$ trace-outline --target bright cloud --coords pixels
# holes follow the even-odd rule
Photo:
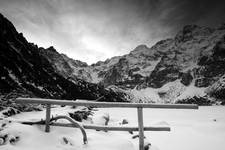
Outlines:
[[[167,1],[155,0],[72,0],[6,0],[0,0],[0,12],[8,18],[16,27],[18,31],[23,33],[26,38],[30,41],[44,47],[54,46],[59,52],[67,54],[70,57],[86,62],[90,64],[102,60],[118,55],[126,54],[140,44],[145,44],[150,46],[159,40],[174,36],[177,31],[181,29],[183,25],[197,23],[203,25],[207,25],[211,26],[216,25],[225,20],[225,2],[217,0],[213,1],[207,0],[169,0]]]

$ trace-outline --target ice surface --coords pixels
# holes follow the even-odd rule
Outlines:
[[[171,132],[152,132],[146,131],[145,134],[146,137],[145,142],[149,141],[152,145],[150,150],[225,150],[225,145],[224,141],[225,137],[225,107],[221,106],[209,106],[205,107],[200,107],[199,110],[180,110],[158,109],[144,109],[144,125],[147,126],[151,125],[166,126],[171,126]],[[21,125],[23,124],[13,122],[8,124],[0,133],[2,135],[6,133],[12,136],[19,136],[20,140],[14,144],[7,143],[4,145],[0,146],[0,150],[73,150],[82,150],[80,149],[89,150],[138,150],[138,138],[132,139],[133,135],[137,134],[137,131],[132,134],[125,132],[112,131],[108,132],[91,130],[87,130],[88,141],[88,145],[83,145],[82,139],[82,135],[79,129],[59,127],[51,127],[51,133],[44,133],[44,126],[39,126]],[[129,120],[129,126],[137,125],[137,110],[132,108],[102,108],[95,112],[95,118],[103,115],[107,113],[110,117],[109,125],[119,122],[123,119]],[[39,112],[28,112],[19,114],[7,119],[20,120],[37,120],[45,117],[45,111]],[[75,110],[68,107],[57,107],[52,109],[52,115],[63,115]],[[1,125],[4,121],[0,120]]]

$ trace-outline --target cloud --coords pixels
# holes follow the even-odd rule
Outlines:
[[[171,37],[184,25],[197,23],[197,24],[213,26],[218,24],[224,20],[224,15],[225,5],[223,1],[213,0],[215,1],[205,0],[169,0],[165,1],[161,0],[19,0],[0,1],[0,11],[10,19],[19,31],[24,33],[25,37],[30,41],[38,44],[39,46],[48,47],[52,45],[60,52],[64,53],[73,58],[88,62],[89,64],[101,60],[117,55],[122,55],[128,53],[138,45],[141,44],[146,44],[150,46],[159,40],[164,38]]]

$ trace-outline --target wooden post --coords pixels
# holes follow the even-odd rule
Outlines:
[[[138,107],[137,110],[138,116],[138,120],[139,134],[139,150],[144,150],[144,135],[143,120],[143,108],[142,107]]]
[[[51,105],[49,104],[47,104],[46,111],[46,120],[45,124],[46,124],[45,132],[50,132],[50,124],[49,126],[50,121],[51,107]]]

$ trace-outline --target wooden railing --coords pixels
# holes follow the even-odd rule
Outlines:
[[[117,127],[105,126],[87,125],[83,125],[84,128],[89,129],[103,130],[122,131],[139,131],[139,148],[140,150],[144,150],[144,130],[147,131],[170,131],[170,127],[144,127],[143,122],[143,108],[150,108],[171,109],[198,109],[198,106],[194,104],[158,104],[138,103],[129,103],[109,102],[102,102],[82,101],[61,100],[50,99],[30,98],[17,98],[15,102],[20,103],[28,104],[26,103],[33,104],[45,104],[47,105],[46,110],[46,120],[45,124],[46,126],[45,131],[48,132],[50,131],[50,124],[51,109],[51,105],[60,105],[81,106],[89,106],[105,108],[113,107],[132,108],[137,108],[138,123],[138,127]],[[75,126],[71,124],[53,123],[55,124],[51,124],[51,125],[69,127],[73,127]]]

